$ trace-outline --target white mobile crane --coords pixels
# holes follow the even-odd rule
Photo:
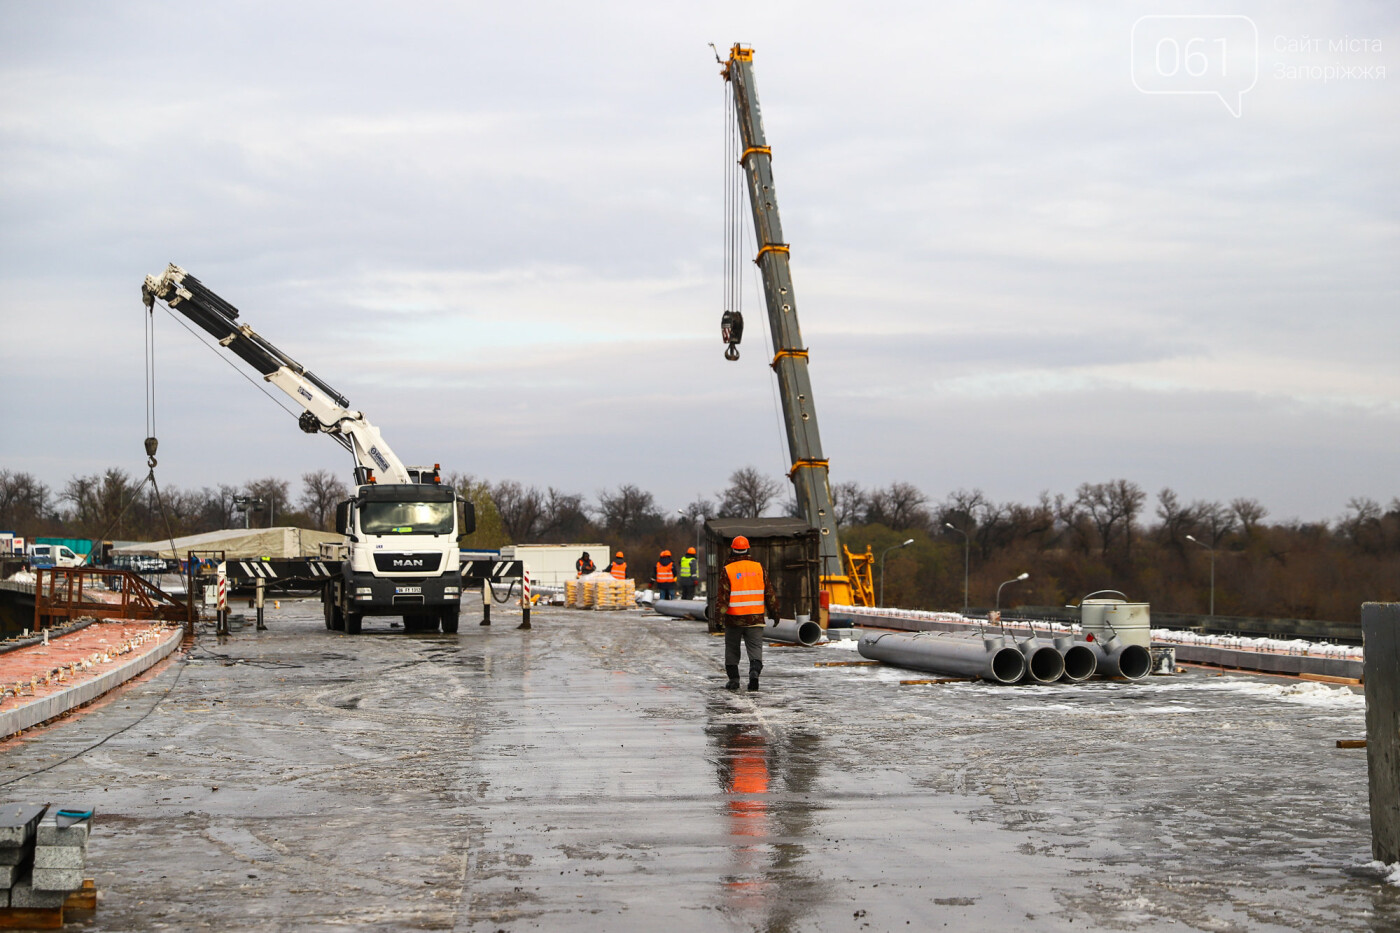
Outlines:
[[[461,588],[459,534],[471,534],[475,525],[474,507],[441,482],[440,467],[406,467],[362,413],[351,409],[346,398],[238,319],[239,311],[174,263],[161,275],[145,278],[142,297],[149,313],[157,299],[190,319],[304,408],[298,422],[303,431],[330,435],[354,455],[355,496],[337,505],[336,530],[347,537],[348,557],[322,591],[327,628],[358,635],[364,616],[403,615],[406,629],[439,628],[447,634],[458,630]]]

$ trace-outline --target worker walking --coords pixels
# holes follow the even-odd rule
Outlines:
[[[583,552],[581,557],[576,562],[576,568],[577,576],[580,577],[596,572],[596,566],[588,552]]]
[[[735,537],[731,543],[732,556],[720,576],[716,602],[716,613],[723,619],[725,628],[725,667],[728,678],[726,689],[739,690],[739,666],[741,641],[749,660],[749,691],[758,691],[761,671],[765,612],[776,620],[777,612],[776,600],[761,563],[750,558],[748,539],[743,535]]]
[[[662,550],[658,558],[655,569],[654,581],[659,592],[659,598],[665,600],[671,600],[675,598],[676,568],[670,550]]]
[[[621,580],[626,579],[626,571],[627,565],[623,553],[620,549],[616,554],[607,571],[616,579]]]
[[[690,546],[680,561],[679,582],[681,599],[689,600],[694,598],[698,577],[698,562],[695,548]]]

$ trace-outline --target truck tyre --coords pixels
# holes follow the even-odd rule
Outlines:
[[[459,612],[458,607],[453,606],[449,607],[445,607],[441,610],[440,621],[440,626],[442,633],[449,634],[454,634],[458,632],[459,620]]]
[[[347,635],[356,635],[360,634],[362,625],[363,615],[359,612],[350,611],[344,614],[344,629]]]

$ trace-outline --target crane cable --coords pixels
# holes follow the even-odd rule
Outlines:
[[[155,474],[158,440],[156,436],[155,345],[155,329],[153,317],[153,307],[146,307],[145,364],[145,379],[146,435],[144,445],[147,456],[148,474],[146,481],[151,484],[155,500],[167,532],[172,558],[178,560],[170,518],[159,489]]]

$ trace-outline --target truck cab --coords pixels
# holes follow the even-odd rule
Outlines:
[[[407,630],[457,631],[461,593],[459,536],[474,529],[474,510],[460,499],[451,487],[437,484],[369,484],[358,486],[354,497],[337,505],[336,530],[346,536],[348,559],[343,561],[341,575],[325,591],[327,628],[357,634],[365,616],[402,616]]]
[[[80,567],[84,562],[83,558],[65,545],[45,544],[34,544],[29,547],[28,554],[31,567],[38,568],[63,567]]]

